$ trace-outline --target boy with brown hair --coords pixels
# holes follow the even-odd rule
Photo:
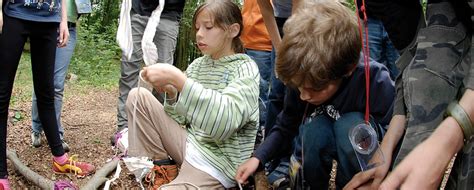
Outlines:
[[[290,171],[292,188],[304,188],[327,189],[331,171],[333,158],[338,161],[338,167],[336,181],[337,187],[343,187],[360,168],[348,136],[349,131],[357,125],[364,122],[364,113],[366,106],[366,88],[364,60],[360,53],[362,45],[355,14],[338,2],[330,1],[306,2],[287,21],[284,28],[285,35],[279,48],[276,65],[276,72],[280,80],[290,87],[286,95],[284,109],[279,115],[275,125],[266,139],[255,152],[253,157],[239,167],[236,177],[237,181],[242,183],[255,171],[259,164],[263,164],[291,146],[292,139],[298,134],[294,142],[295,149],[291,159],[291,166]],[[370,123],[381,139],[391,118],[395,89],[386,67],[370,59],[369,71],[370,75],[370,97],[369,101],[370,113]]]

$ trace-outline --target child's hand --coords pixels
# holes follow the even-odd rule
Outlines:
[[[59,23],[61,24],[60,25],[58,29],[58,34],[59,32],[58,39],[58,44],[57,46],[61,48],[66,46],[69,38],[69,30],[67,25],[67,21],[63,21]]]
[[[146,81],[150,83],[156,89],[164,89],[165,86],[169,84],[173,86],[180,92],[182,89],[187,78],[183,72],[177,68],[172,65],[164,63],[159,63],[146,67],[144,67],[142,74],[142,78]]]
[[[251,175],[255,172],[259,165],[260,161],[255,157],[251,157],[251,158],[239,166],[237,170],[235,178],[238,183],[241,184],[245,184],[245,183],[250,175]]]
[[[166,94],[166,99],[170,101],[175,101],[177,97],[178,92],[176,88],[173,85],[169,84],[167,85],[166,85],[159,89],[155,89],[159,92],[165,92]]]

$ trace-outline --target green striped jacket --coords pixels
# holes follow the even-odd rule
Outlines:
[[[214,60],[208,55],[198,58],[192,62],[186,70],[186,74],[188,78],[178,98],[178,101],[172,105],[165,105],[165,111],[180,124],[187,126],[188,136],[187,140],[202,156],[211,165],[221,173],[225,174],[226,180],[233,181],[237,167],[251,156],[255,141],[259,117],[258,99],[259,93],[259,83],[260,79],[258,67],[250,57],[244,54],[235,54]]]

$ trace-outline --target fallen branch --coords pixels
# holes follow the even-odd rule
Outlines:
[[[103,166],[98,170],[95,173],[87,183],[82,187],[80,189],[88,190],[91,189],[97,189],[104,183],[108,180],[107,176],[116,168],[120,160],[119,158],[115,158],[111,161],[110,161]]]
[[[13,164],[16,170],[27,179],[27,180],[32,182],[38,186],[42,189],[54,189],[54,181],[48,179],[38,174],[22,163],[18,157],[15,151],[13,151],[7,150],[7,157]]]
[[[87,123],[71,124],[67,123],[69,122],[64,121],[62,122],[66,124],[66,125],[71,127],[75,129],[79,129],[76,127],[91,126],[98,125],[102,125],[108,123],[108,121],[103,122]]]

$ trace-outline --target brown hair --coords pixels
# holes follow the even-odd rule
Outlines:
[[[240,37],[243,27],[242,17],[240,8],[236,4],[229,0],[207,0],[197,8],[194,14],[192,22],[192,27],[195,34],[196,32],[195,25],[196,23],[197,15],[204,10],[208,11],[212,15],[214,24],[218,27],[224,30],[228,30],[229,26],[235,23],[239,24],[240,28],[238,35],[232,40],[232,49],[237,53],[243,53],[244,51],[243,45],[240,39]]]
[[[287,20],[284,26],[284,35],[282,42],[278,48],[275,70],[280,80],[286,84],[295,87],[303,86],[305,82],[309,82],[314,89],[323,89],[330,81],[339,79],[349,74],[358,62],[361,48],[361,44],[357,21],[355,15],[345,6],[333,0],[325,0],[327,1],[306,2]]]

